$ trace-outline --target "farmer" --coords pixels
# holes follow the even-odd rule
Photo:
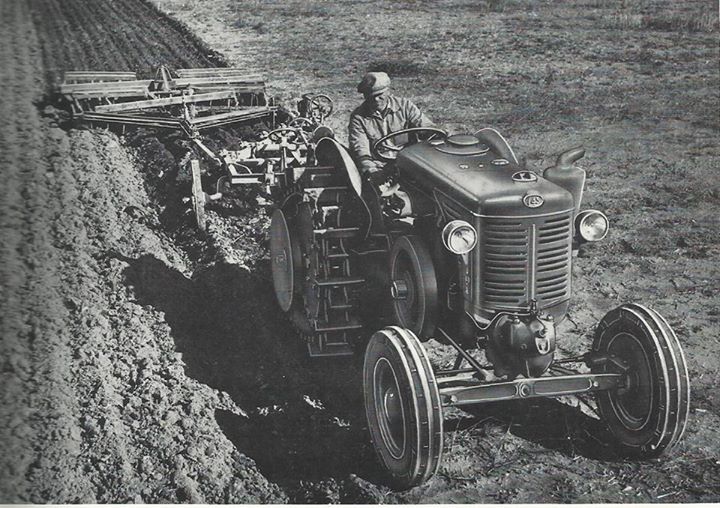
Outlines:
[[[350,117],[349,128],[349,148],[362,174],[369,178],[372,183],[379,185],[387,179],[384,170],[385,162],[373,158],[372,147],[375,142],[386,135],[406,128],[425,127],[433,126],[432,122],[426,117],[414,103],[407,99],[396,97],[390,94],[390,79],[385,72],[368,72],[356,88],[364,97],[364,102],[354,110]]]

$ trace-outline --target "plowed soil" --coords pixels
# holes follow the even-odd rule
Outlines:
[[[2,408],[0,427],[0,498],[4,502],[263,502],[284,500],[282,493],[259,473],[252,460],[239,452],[219,428],[216,411],[242,419],[247,417],[231,398],[185,373],[186,365],[168,322],[174,309],[144,302],[143,292],[151,288],[155,298],[176,302],[175,312],[189,312],[193,306],[188,256],[164,233],[138,163],[115,135],[98,131],[60,129],[53,108],[43,108],[48,76],[68,68],[139,68],[170,59],[182,65],[207,65],[209,51],[143,2],[30,2],[13,0],[1,3],[2,36],[0,64],[5,82],[0,143],[4,183],[0,200],[2,231],[2,332]]]
[[[0,3],[0,70],[4,87],[0,110],[0,161],[4,181],[0,193],[0,502],[322,502],[720,502],[720,361],[717,353],[720,322],[717,168],[720,164],[720,83],[716,2],[538,2],[272,2],[157,0],[6,0]],[[55,107],[50,92],[64,70],[130,70],[150,76],[159,63],[181,68],[228,64],[266,73],[275,93],[289,99],[305,91],[327,92],[337,100],[331,123],[342,140],[349,112],[359,100],[353,90],[361,74],[371,68],[390,72],[398,92],[418,102],[439,125],[458,131],[494,124],[507,136],[532,168],[547,167],[562,148],[585,144],[588,179],[585,205],[606,211],[614,228],[605,242],[583,249],[574,266],[575,303],[561,330],[561,355],[584,352],[603,313],[626,301],[644,302],[666,316],[684,344],[693,385],[691,415],[685,440],[664,458],[643,462],[625,461],[601,443],[604,430],[588,406],[553,400],[451,413],[446,423],[447,454],[438,475],[425,485],[401,494],[383,486],[365,428],[357,359],[322,363],[306,361],[300,340],[276,309],[267,261],[267,216],[250,191],[209,211],[209,236],[199,238],[181,200],[189,185],[178,166],[188,150],[178,136],[136,131],[123,136],[101,130],[72,127]],[[213,133],[213,142],[231,142],[236,132]]]

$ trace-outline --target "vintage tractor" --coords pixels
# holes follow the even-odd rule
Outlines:
[[[469,134],[448,135],[439,129],[402,130],[378,141],[373,150],[393,168],[390,182],[377,188],[362,179],[346,149],[332,138],[321,139],[315,148],[315,167],[306,168],[279,202],[271,222],[271,260],[276,299],[307,340],[310,356],[341,356],[364,351],[363,383],[368,426],[379,460],[395,488],[408,488],[426,481],[437,471],[443,450],[443,408],[517,399],[595,394],[599,411],[620,451],[638,458],[654,457],[676,444],[683,435],[689,410],[689,380],[682,349],[670,325],[656,312],[640,304],[625,304],[609,312],[598,324],[591,350],[579,357],[556,359],[557,325],[565,318],[571,299],[571,259],[581,243],[601,240],[608,233],[608,219],[598,210],[580,210],[585,174],[575,163],[585,152],[577,147],[560,155],[555,166],[540,173],[521,167],[506,140],[492,128]],[[430,338],[452,346],[458,352],[453,368],[433,369],[423,343]]]

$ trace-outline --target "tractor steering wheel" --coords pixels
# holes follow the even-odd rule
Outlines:
[[[420,141],[420,133],[425,133],[428,135],[421,141],[426,141],[434,138],[439,135],[446,139],[448,133],[440,129],[432,127],[416,127],[414,128],[409,128],[390,133],[375,142],[372,147],[372,151],[373,157],[385,162],[394,161],[398,152],[411,143],[409,141],[401,145],[392,144],[388,143],[389,140],[401,135],[412,134]],[[395,157],[389,157],[381,153],[380,149],[395,153]]]

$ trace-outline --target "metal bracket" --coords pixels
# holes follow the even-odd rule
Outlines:
[[[600,355],[592,354],[586,356],[585,361],[586,365],[591,368],[605,365],[609,363],[616,367],[619,370],[624,373],[628,371],[630,367],[624,362],[612,355]]]
[[[480,384],[469,374],[464,386],[444,386],[442,378],[437,379],[441,400],[444,406],[457,406],[508,400],[544,397],[553,397],[602,391],[618,388],[621,381],[621,374],[576,374],[578,375],[552,376]],[[453,378],[453,384],[457,383],[459,379]]]

